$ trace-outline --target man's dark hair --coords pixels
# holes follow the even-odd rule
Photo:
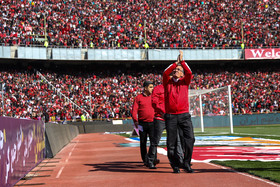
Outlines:
[[[145,81],[143,85],[143,87],[146,87],[150,85],[150,84],[154,84],[153,83],[152,81]]]

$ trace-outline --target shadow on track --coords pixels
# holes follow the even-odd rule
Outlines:
[[[158,164],[158,169],[149,169],[145,166],[144,166],[142,162],[126,162],[121,161],[117,162],[109,162],[98,164],[83,164],[86,166],[90,166],[94,168],[88,171],[91,172],[101,171],[116,172],[137,172],[139,173],[148,172],[155,173],[153,172],[162,173],[170,173],[172,169],[169,167],[163,167],[159,165]],[[162,171],[162,169],[170,169],[170,171]]]

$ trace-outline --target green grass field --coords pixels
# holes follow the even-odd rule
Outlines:
[[[241,172],[245,172],[262,178],[270,180],[275,182],[280,183],[280,162],[278,161],[269,162],[253,161],[238,161],[235,160],[231,161],[210,161],[213,163],[224,166],[229,167]]]

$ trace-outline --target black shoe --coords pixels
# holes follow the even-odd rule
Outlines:
[[[190,173],[194,173],[193,169],[188,165],[187,165],[182,168],[186,171],[184,172]]]
[[[174,167],[173,169],[173,173],[180,173],[180,171],[179,167]]]
[[[160,161],[161,160],[157,159],[154,161],[154,165],[156,165],[160,163]]]
[[[148,167],[150,169],[157,169],[157,167],[153,164],[149,164]]]

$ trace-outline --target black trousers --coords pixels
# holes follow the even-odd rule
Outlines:
[[[180,159],[178,159],[178,150],[176,149],[177,145],[178,137],[178,133],[181,133],[182,138],[181,139],[181,143],[183,150],[184,154],[183,163],[185,165],[190,164],[192,156],[195,139],[194,135],[192,122],[191,119],[191,115],[188,113],[184,113],[180,114],[165,114],[166,125],[167,133],[167,152],[170,163],[172,168],[176,167],[180,167]]]
[[[140,143],[140,148],[141,156],[143,163],[147,163],[147,139],[149,136],[150,142],[153,141],[154,135],[154,126],[153,122],[143,122],[139,121],[139,126],[140,124],[143,128],[143,131],[140,131],[139,129]],[[150,145],[151,147],[151,142]]]
[[[165,121],[156,119],[154,119],[154,135],[152,140],[151,143],[148,154],[148,163],[150,164],[155,163],[155,162],[157,158],[157,148],[159,144],[162,135],[162,131],[163,132],[165,128],[166,130],[166,125]],[[178,133],[177,146],[176,148],[177,152],[177,157],[180,161],[180,163],[183,163],[183,152],[181,142],[180,133]]]

